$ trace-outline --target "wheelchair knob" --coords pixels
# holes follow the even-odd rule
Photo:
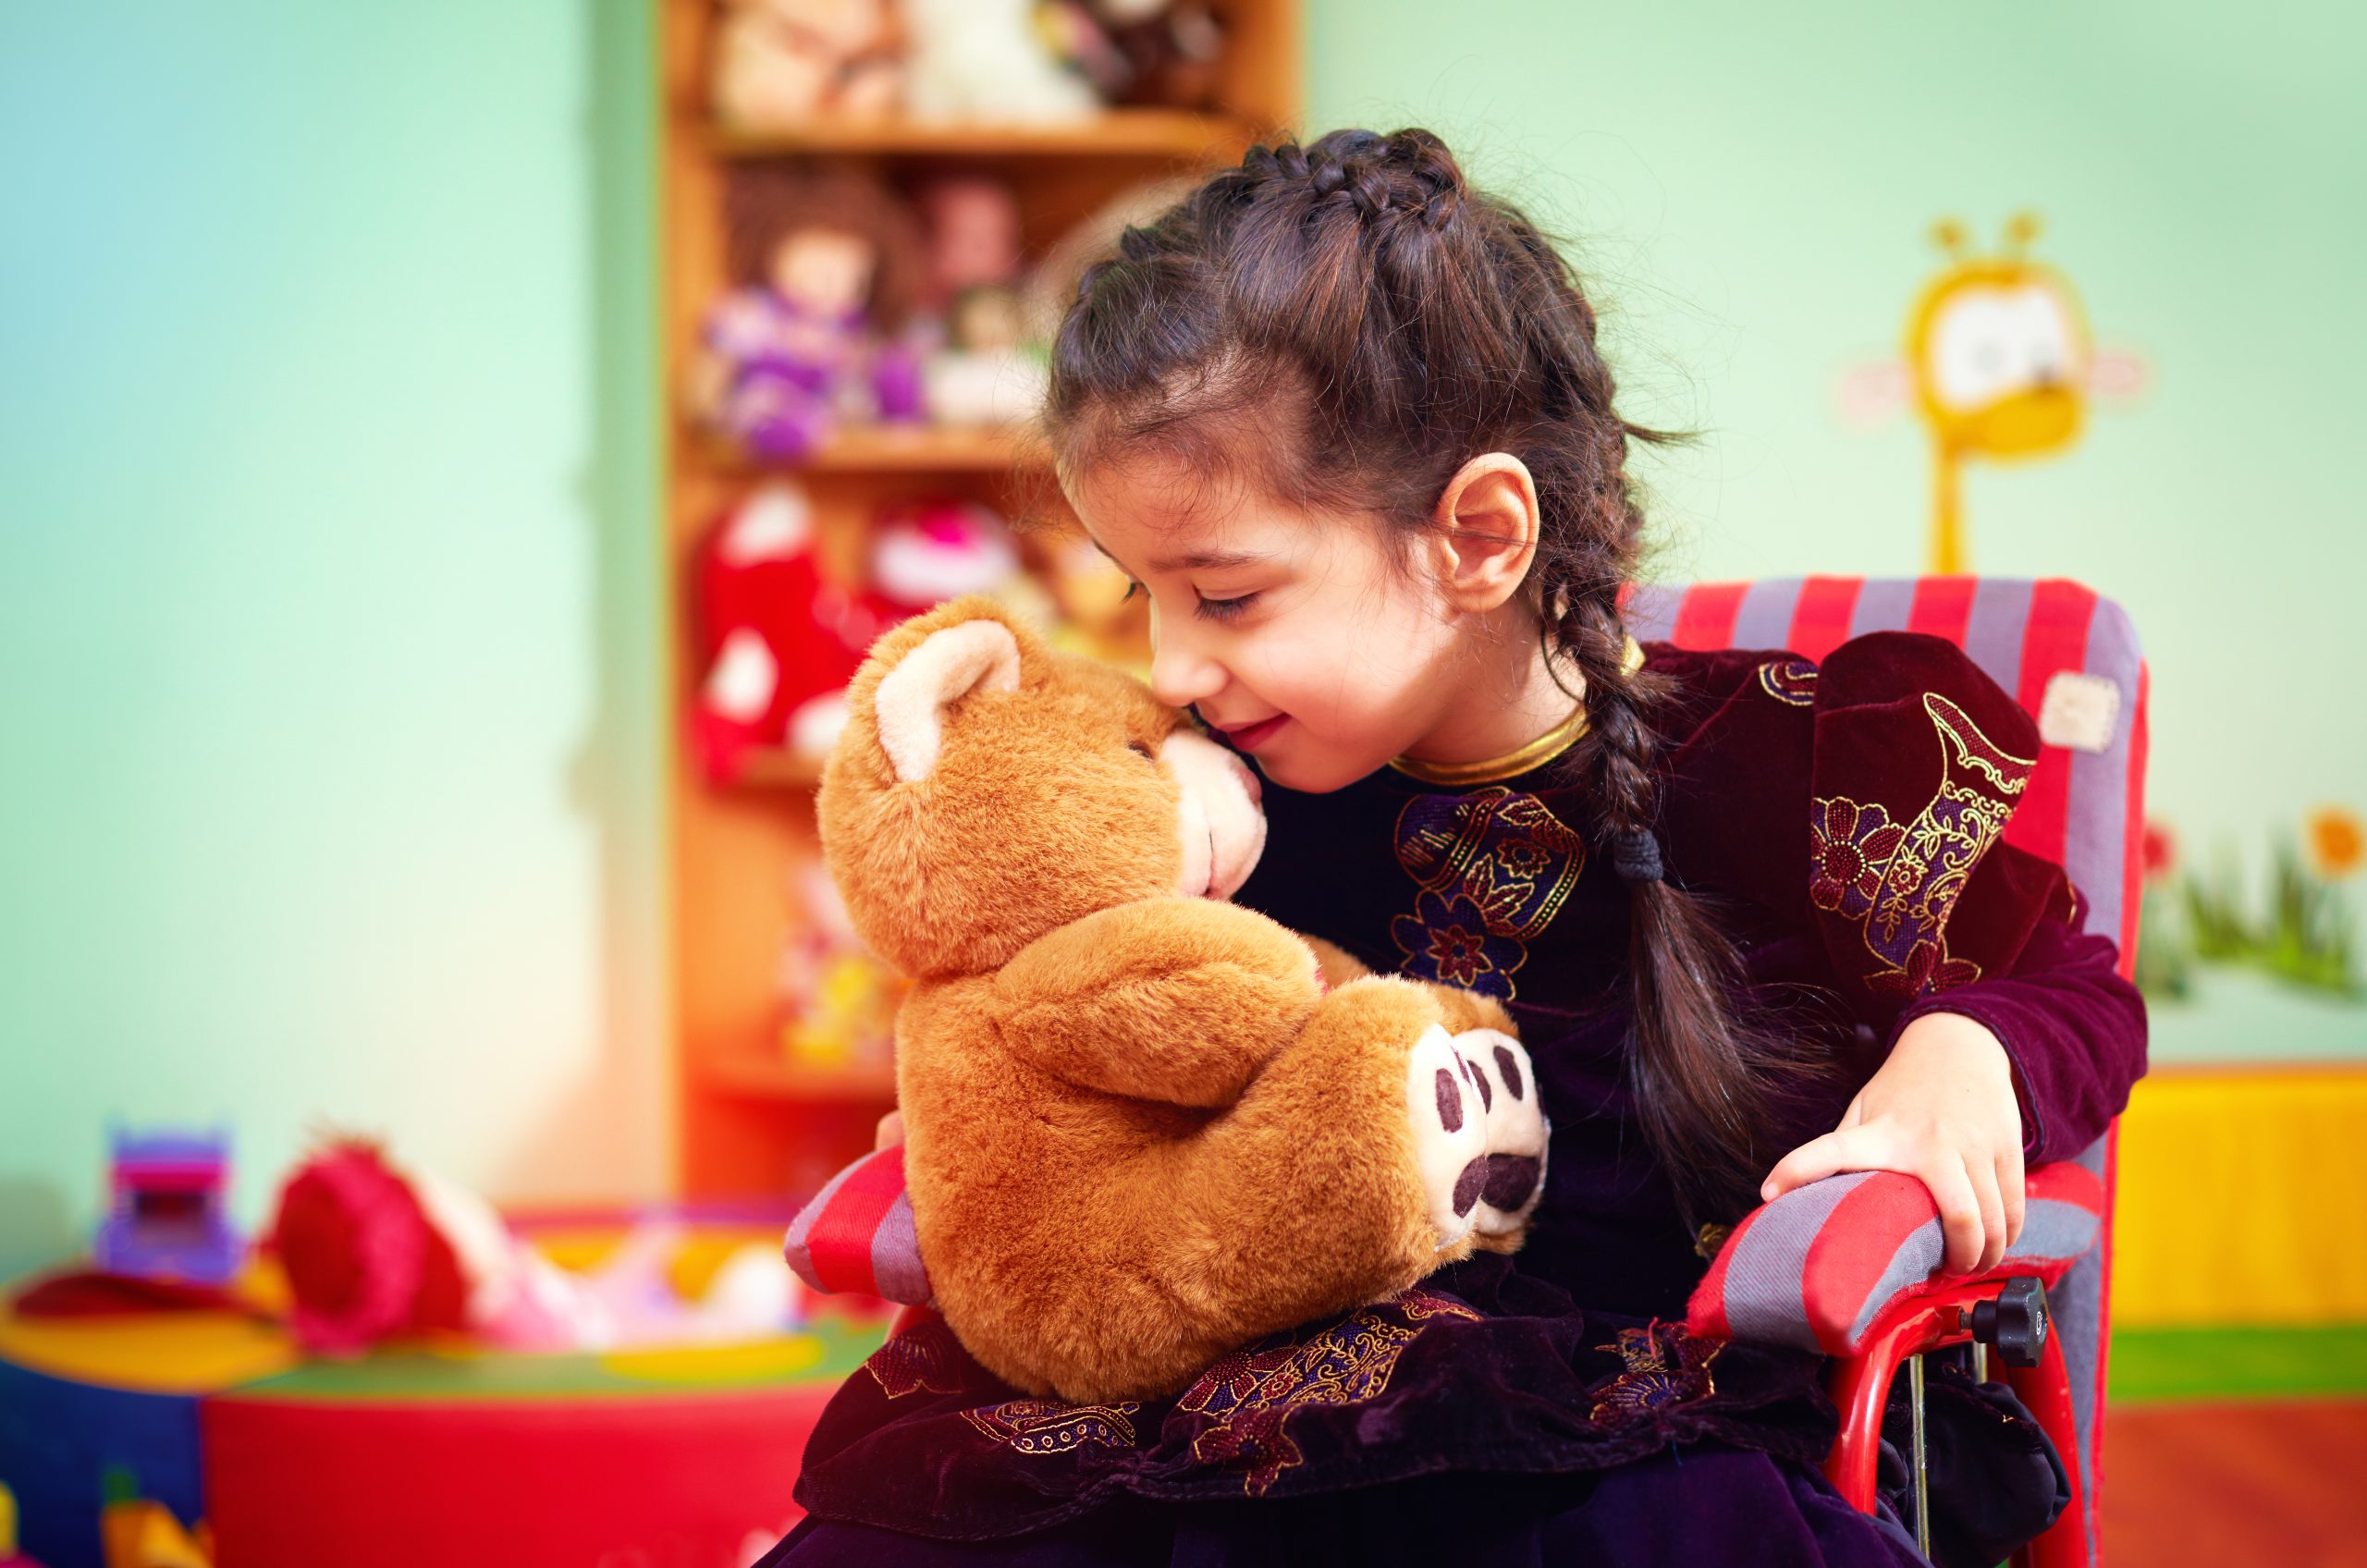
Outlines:
[[[2049,1329],[2048,1305],[2043,1282],[2036,1277],[2017,1277],[2006,1281],[1997,1297],[1974,1304],[1969,1316],[1969,1329],[1976,1341],[1993,1347],[2009,1365],[2024,1368],[2037,1367]]]

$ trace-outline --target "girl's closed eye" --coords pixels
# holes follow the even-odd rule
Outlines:
[[[1250,592],[1227,598],[1219,598],[1203,595],[1198,597],[1196,613],[1204,619],[1221,621],[1233,619],[1245,613],[1261,595],[1257,592]]]

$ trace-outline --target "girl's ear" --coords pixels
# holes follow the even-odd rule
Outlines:
[[[1437,504],[1429,546],[1442,589],[1453,606],[1472,615],[1492,610],[1512,597],[1526,579],[1538,551],[1540,521],[1535,482],[1523,461],[1507,452],[1490,452],[1469,459],[1448,483]]]

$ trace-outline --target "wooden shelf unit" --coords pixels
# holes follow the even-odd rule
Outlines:
[[[681,419],[679,392],[707,308],[726,282],[721,200],[732,169],[764,158],[818,158],[869,168],[895,181],[957,170],[1004,178],[1018,195],[1024,244],[1033,254],[1134,183],[1236,159],[1254,139],[1298,125],[1301,74],[1299,0],[1220,0],[1228,40],[1219,108],[1210,114],[1125,107],[1073,126],[943,125],[901,120],[828,122],[787,133],[748,134],[717,127],[707,107],[707,57],[717,0],[658,0],[661,46],[661,294],[665,424],[664,512],[669,708],[668,967],[681,1191],[696,1198],[803,1195],[871,1145],[875,1121],[893,1102],[892,1074],[874,1066],[811,1069],[783,1057],[773,976],[795,916],[790,875],[816,854],[812,801],[815,770],[784,755],[764,758],[743,787],[717,790],[698,778],[682,741],[682,708],[694,675],[686,667],[687,564],[695,542],[725,508],[772,472],[793,472],[811,495],[821,548],[844,571],[859,561],[868,520],[882,502],[931,493],[971,496],[1012,517],[1055,496],[1035,450],[1010,432],[938,428],[846,429],[794,471],[754,461]]]

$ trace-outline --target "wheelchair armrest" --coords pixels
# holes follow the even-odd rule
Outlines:
[[[1968,1280],[1938,1274],[1945,1248],[1935,1203],[1919,1179],[1891,1172],[1850,1172],[1809,1183],[1754,1211],[1731,1235],[1688,1302],[1687,1325],[1695,1333],[1848,1356],[1858,1354],[1884,1309],[1910,1297],[1961,1287]],[[1982,1279],[2034,1274],[2051,1286],[2095,1241],[2107,1201],[2102,1181],[2080,1165],[2065,1161],[2028,1172],[2025,1230],[2002,1262]]]
[[[908,1305],[928,1303],[933,1293],[920,1255],[903,1168],[903,1146],[898,1144],[865,1156],[836,1174],[791,1222],[783,1248],[790,1267],[805,1284],[823,1293],[865,1293]]]

